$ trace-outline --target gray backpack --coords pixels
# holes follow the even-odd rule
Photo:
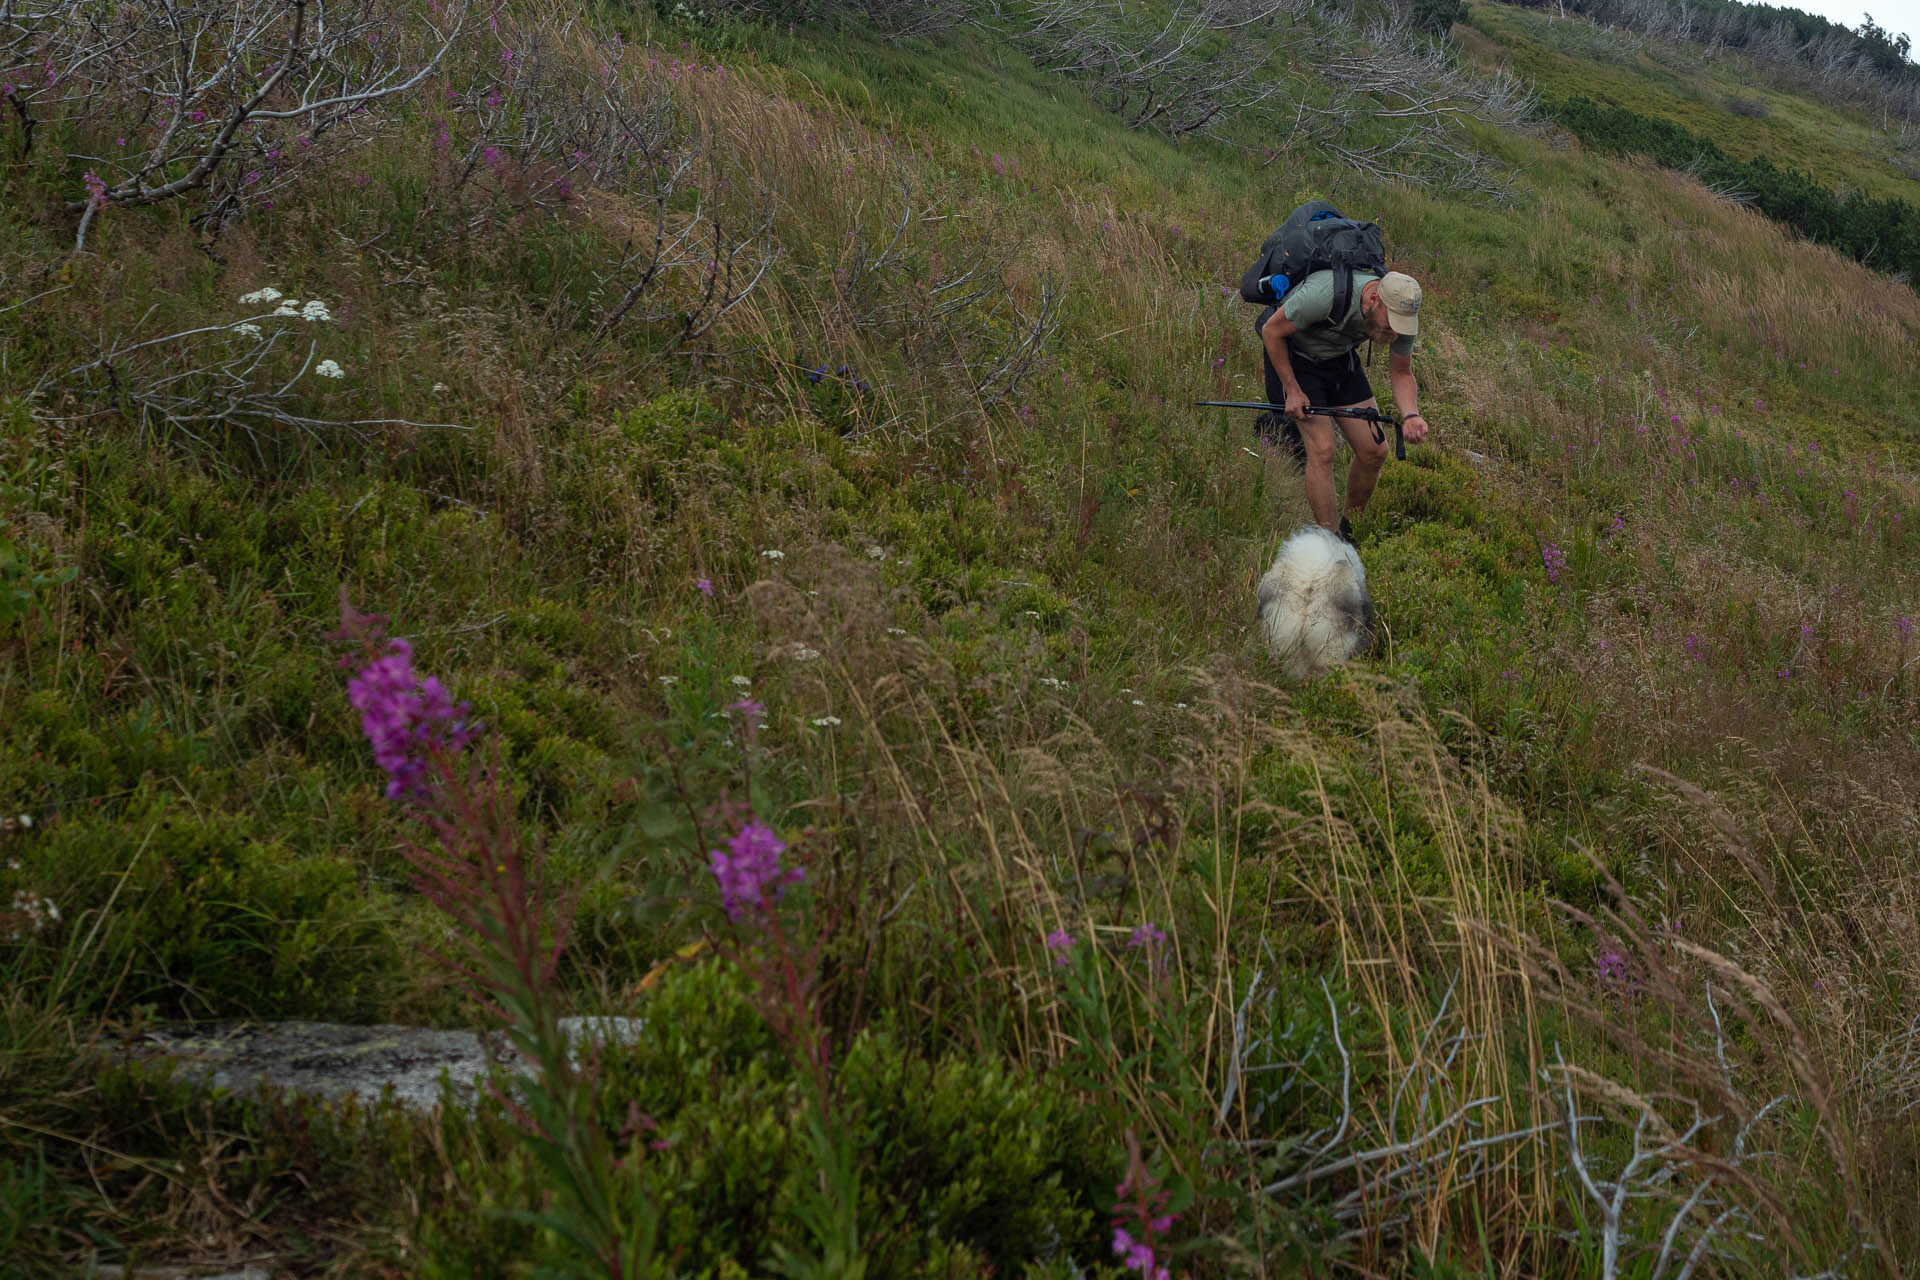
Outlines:
[[[1263,306],[1279,305],[1291,287],[1316,270],[1335,271],[1335,297],[1331,317],[1345,317],[1352,302],[1352,281],[1355,270],[1383,277],[1387,272],[1382,234],[1377,224],[1349,219],[1326,201],[1310,201],[1296,208],[1262,246],[1258,257],[1242,276],[1241,295],[1245,301]]]

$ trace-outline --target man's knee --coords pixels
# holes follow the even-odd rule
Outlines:
[[[1388,445],[1383,441],[1375,441],[1369,436],[1363,436],[1354,446],[1357,461],[1363,466],[1369,469],[1378,469],[1383,465],[1388,453]]]
[[[1336,436],[1331,430],[1303,430],[1301,434],[1309,465],[1330,466],[1337,455],[1338,448]]]

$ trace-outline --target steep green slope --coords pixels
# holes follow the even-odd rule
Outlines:
[[[698,1274],[761,1274],[786,1250],[825,1259],[850,1216],[870,1274],[1064,1274],[1107,1267],[1130,1138],[1177,1206],[1165,1241],[1191,1274],[1292,1274],[1305,1262],[1476,1274],[1593,1274],[1610,1245],[1596,1206],[1565,1182],[1571,1150],[1608,1177],[1640,1133],[1690,1133],[1646,1167],[1752,1231],[1709,1235],[1705,1213],[1673,1228],[1723,1266],[1860,1267],[1910,1242],[1915,1163],[1900,1045],[1913,1010],[1913,675],[1916,297],[1665,172],[1585,155],[1554,135],[1464,128],[1522,180],[1507,206],[1363,179],[1323,155],[1128,132],[1085,80],[1060,79],[990,33],[898,47],[835,28],[622,15],[625,51],[544,18],[506,15],[386,131],[212,234],[174,206],[101,209],[85,256],[70,255],[82,161],[108,142],[82,112],[13,153],[0,254],[17,298],[0,317],[11,399],[0,458],[0,782],[10,920],[1,1233],[36,1267],[263,1247],[308,1270],[494,1274],[538,1256],[567,1268],[565,1239],[493,1211],[573,1204],[504,1108],[431,1124],[199,1106],[139,1072],[101,1071],[92,1035],[155,1017],[474,1021],[486,1003],[432,953],[463,945],[406,851],[433,832],[386,795],[329,644],[343,593],[414,643],[414,663],[471,704],[569,927],[553,1007],[647,1017],[647,1045],[608,1057],[584,1128],[633,1160],[612,1197]],[[1437,439],[1388,471],[1360,535],[1386,641],[1351,673],[1283,690],[1250,628],[1254,584],[1282,535],[1306,518],[1298,477],[1235,417],[1188,402],[1258,394],[1252,313],[1230,290],[1253,247],[1296,200],[1326,193],[1385,226],[1395,260],[1428,290],[1417,370]],[[770,929],[726,915],[710,862],[752,810],[807,870]],[[345,376],[299,379],[265,419],[168,417],[167,386],[211,402],[239,322],[288,336],[262,359],[266,390],[324,356]],[[1538,16],[1482,7],[1474,23],[1541,74],[1652,89],[1541,40]],[[1770,125],[1866,186],[1853,125],[1782,102]],[[666,160],[630,181],[578,84],[603,82]],[[320,324],[238,301],[266,285],[330,308]],[[1628,1253],[1657,1256],[1672,1209],[1625,1222]],[[686,246],[619,311],[658,234]],[[1552,1122],[1573,1091],[1594,1119],[1570,1135]],[[647,193],[683,157],[685,185],[655,206]]]
[[[1782,89],[1747,57],[1723,50],[1712,56],[1696,44],[1667,42],[1604,29],[1577,18],[1560,21],[1544,12],[1499,4],[1474,6],[1463,32],[1465,46],[1477,56],[1507,66],[1551,101],[1583,96],[1677,123],[1741,159],[1766,158],[1780,166],[1807,171],[1831,188],[1920,202],[1920,181],[1888,163],[1897,148],[1897,131],[1888,122]]]

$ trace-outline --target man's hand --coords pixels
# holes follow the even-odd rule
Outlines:
[[[1296,384],[1286,391],[1285,406],[1287,414],[1297,422],[1307,416],[1306,412],[1310,405],[1310,399],[1304,390]]]
[[[1422,415],[1416,413],[1403,417],[1402,428],[1405,440],[1409,443],[1418,444],[1425,441],[1429,433],[1428,423]]]

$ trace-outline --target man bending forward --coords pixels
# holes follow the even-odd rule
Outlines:
[[[1278,307],[1268,307],[1255,324],[1263,338],[1266,392],[1269,403],[1283,404],[1298,427],[1304,451],[1306,496],[1315,521],[1352,541],[1350,518],[1367,506],[1388,448],[1375,438],[1374,425],[1357,418],[1305,414],[1306,407],[1379,408],[1356,348],[1366,339],[1389,343],[1389,383],[1402,418],[1405,440],[1416,444],[1427,438],[1428,425],[1417,409],[1418,390],[1411,365],[1422,289],[1412,277],[1396,271],[1380,277],[1356,271],[1346,315],[1332,316],[1336,283],[1333,271],[1318,271],[1301,280]],[[1332,470],[1337,449],[1336,428],[1355,452],[1346,486],[1345,511],[1337,520]]]

